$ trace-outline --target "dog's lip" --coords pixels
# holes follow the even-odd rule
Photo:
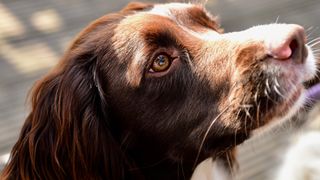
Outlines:
[[[305,89],[303,85],[301,84],[291,88],[295,88],[294,90],[286,95],[283,95],[286,97],[282,97],[282,101],[280,101],[276,104],[272,108],[265,112],[263,116],[262,116],[257,124],[249,129],[243,131],[255,131],[258,129],[262,128],[268,124],[274,120],[272,119],[279,119],[286,118],[286,114],[290,113],[291,108],[293,108],[299,100],[302,94],[303,95],[305,93]]]
[[[272,113],[273,115],[265,122],[267,123],[272,119],[280,116],[280,118],[285,116],[290,110],[297,102],[302,94],[303,94],[305,89],[302,85],[299,85],[294,88],[296,88],[292,93],[288,94],[288,97],[283,100],[280,104],[276,105],[276,113]]]
[[[296,59],[290,57],[290,58],[283,60],[276,59],[267,55],[265,57],[261,58],[261,61],[269,61],[269,62],[277,65],[287,67],[285,66],[292,65],[300,65],[305,64],[306,60],[307,60],[306,58],[302,58]]]

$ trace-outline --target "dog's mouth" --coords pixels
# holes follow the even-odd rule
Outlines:
[[[254,130],[262,127],[270,123],[281,123],[290,118],[304,105],[305,101],[305,88],[302,83],[295,78],[283,77],[277,81],[283,81],[278,84],[276,80],[268,85],[264,91],[263,95],[260,97],[260,101],[256,104],[254,112],[256,115],[256,119],[253,119],[254,123],[251,122],[252,126],[250,127]],[[259,117],[259,113],[261,114]]]
[[[276,123],[283,122],[293,116],[305,105],[309,98],[308,89],[313,81],[314,82],[316,71],[316,66],[315,59],[313,55],[312,50],[307,46],[305,46],[306,52],[308,55],[302,57],[298,64],[290,62],[286,62],[283,64],[281,64],[281,73],[275,73],[273,77],[273,90],[271,90],[271,93],[276,100],[273,104],[273,108],[266,110],[265,120],[260,125],[255,127],[255,129],[260,127],[272,121],[276,121]]]
[[[301,107],[303,107],[307,98],[305,84],[311,81],[310,79],[314,78],[315,74],[315,67],[314,58],[311,51],[307,53],[312,57],[306,57],[298,64],[289,60],[284,62],[275,61],[268,59],[267,63],[261,65],[259,70],[254,71],[255,73],[250,72],[250,74],[243,74],[243,80],[239,80],[239,88],[230,94],[235,94],[235,99],[238,104],[232,107],[234,122],[237,126],[232,130],[237,129],[237,133],[251,134],[251,131],[259,129],[268,124],[281,123],[295,115]],[[311,63],[307,61],[312,61]]]
[[[304,94],[305,90],[303,86],[302,85],[298,85],[294,87],[294,90],[283,97],[282,98],[283,100],[277,104],[275,104],[274,110],[267,113],[266,116],[265,124],[266,124],[272,121],[282,121],[291,118],[304,104],[305,96]]]
[[[212,149],[216,150],[210,153],[217,155],[221,152],[225,152],[225,149],[229,149],[238,145],[242,143],[250,137],[257,131],[260,131],[265,128],[269,126],[268,124],[276,124],[290,118],[303,106],[305,98],[305,89],[302,85],[298,85],[292,93],[285,98],[280,101],[276,102],[267,98],[260,102],[260,105],[251,108],[247,107],[247,109],[239,112],[239,110],[237,114],[237,121],[241,123],[241,127],[237,128],[231,128],[225,127],[225,132],[219,136],[210,136],[207,141],[211,143],[206,143],[204,149]]]
[[[261,84],[252,86],[251,92],[249,89],[242,89],[242,95],[238,95],[243,101],[236,106],[231,107],[222,119],[229,120],[234,120],[232,123],[228,122],[229,124],[224,127],[224,132],[219,135],[211,136],[207,141],[211,143],[206,144],[205,149],[213,149],[217,150],[217,146],[222,149],[226,148],[230,148],[242,143],[257,131],[261,132],[264,128],[268,128],[274,124],[281,123],[295,115],[298,110],[303,106],[306,98],[305,95],[306,90],[302,83],[288,83],[291,79],[282,78],[279,82],[272,82],[269,78],[268,87],[261,88]],[[278,87],[275,89],[276,83]]]

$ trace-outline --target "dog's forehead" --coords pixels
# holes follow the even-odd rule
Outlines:
[[[211,28],[214,29],[218,30],[219,26],[214,17],[205,9],[203,5],[198,4],[184,3],[170,3],[166,4],[160,4],[154,5],[154,7],[145,13],[151,14],[158,15],[169,18],[177,23],[182,24],[186,22],[187,21],[191,22],[194,21],[203,21],[202,24],[205,20],[206,25],[212,25]]]
[[[209,12],[208,13],[202,5],[198,5],[187,3],[169,3],[165,4],[156,4],[150,9],[146,11],[138,11],[135,13],[131,14],[126,17],[120,22],[115,30],[115,35],[113,39],[117,41],[116,45],[120,45],[119,48],[123,47],[123,44],[118,42],[128,43],[128,37],[132,37],[130,39],[132,43],[143,40],[142,36],[146,33],[155,32],[159,32],[162,30],[166,30],[173,34],[178,34],[180,35],[175,37],[181,37],[181,34],[188,34],[200,39],[204,40],[208,40],[216,38],[220,31],[219,25]]]
[[[203,6],[199,4],[183,3],[169,3],[165,4],[156,4],[152,6],[152,8],[145,11],[136,11],[135,13],[131,14],[125,18],[120,23],[120,25],[131,25],[127,27],[132,27],[135,25],[144,28],[153,23],[150,21],[159,21],[159,18],[171,20],[173,22],[177,25],[183,28],[190,28],[190,26],[194,27],[198,26],[198,28],[202,26],[203,30],[205,26],[206,28],[211,30],[220,31],[219,26],[217,22],[215,17],[210,14]],[[139,30],[137,27],[134,29]],[[199,29],[194,30],[198,31]],[[162,22],[157,22],[160,23]]]
[[[157,15],[159,15],[171,18],[171,19],[175,20],[175,12],[178,11],[185,11],[191,8],[196,6],[192,4],[180,3],[169,3],[167,4],[158,4],[153,7],[150,11],[147,11],[147,13]]]

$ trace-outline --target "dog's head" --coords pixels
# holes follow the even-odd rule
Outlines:
[[[106,177],[112,179],[123,175],[125,167],[134,164],[138,166],[151,166],[161,160],[169,159],[173,162],[193,163],[226,150],[244,141],[249,136],[251,131],[276,119],[280,119],[297,110],[304,102],[304,88],[302,83],[315,75],[315,61],[312,52],[306,45],[303,28],[297,25],[275,24],[254,27],[243,31],[223,34],[216,20],[200,5],[174,3],[161,5],[153,5],[134,3],[117,13],[107,15],[90,24],[76,39],[60,63],[52,72],[36,85],[32,99],[33,109],[27,120],[19,140],[13,151],[11,163],[7,168],[7,172],[20,162],[21,176],[58,177]],[[30,166],[21,167],[29,162]],[[46,168],[38,166],[48,164]],[[19,158],[19,162],[15,162],[15,158]],[[29,157],[22,157],[27,153]]]

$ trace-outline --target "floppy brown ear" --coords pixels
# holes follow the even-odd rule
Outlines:
[[[122,9],[123,12],[130,11],[139,11],[147,9],[152,7],[154,5],[150,3],[134,2],[130,2],[127,6]]]
[[[90,43],[86,43],[71,48],[62,61],[53,71],[35,85],[31,95],[32,109],[24,124],[19,138],[12,151],[10,161],[4,169],[0,179],[106,179],[114,180],[123,179],[124,175],[124,157],[117,143],[112,136],[109,125],[110,119],[103,89],[106,85],[102,80],[102,73],[100,67],[104,67],[99,58],[94,50],[95,46],[91,47]]]

